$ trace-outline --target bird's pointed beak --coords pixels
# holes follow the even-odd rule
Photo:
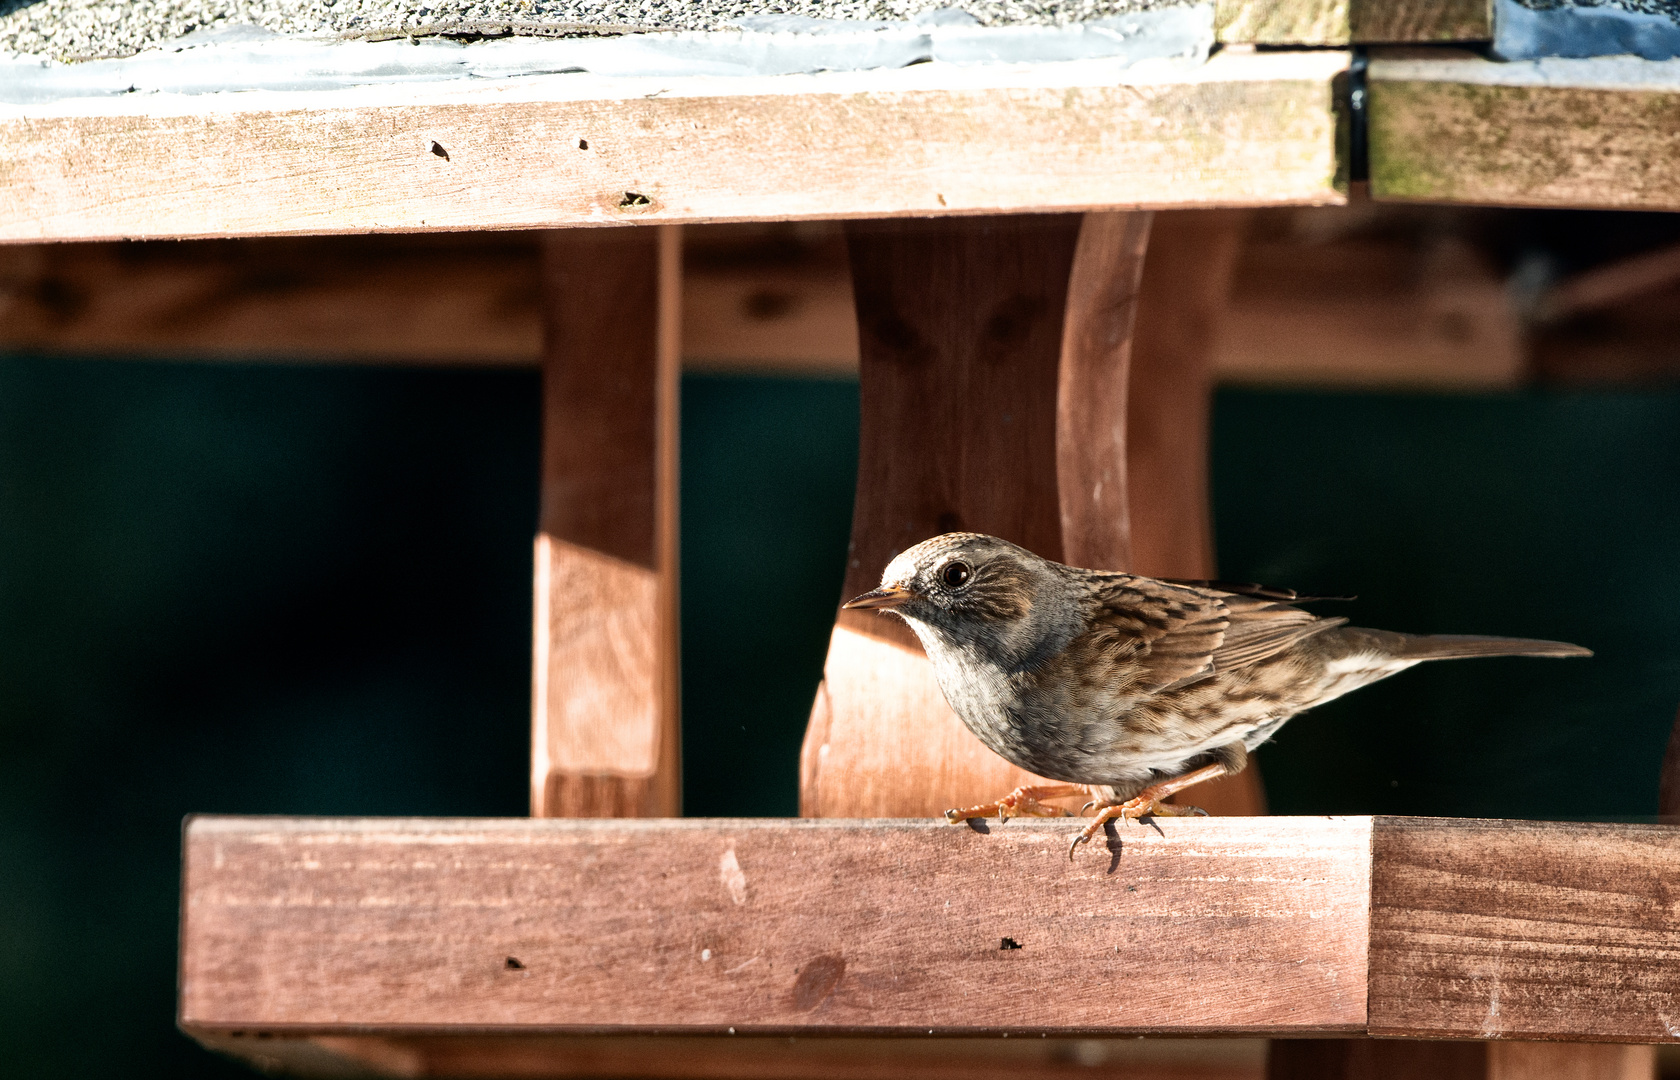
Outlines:
[[[913,594],[908,590],[895,587],[883,586],[861,595],[843,604],[842,609],[892,609],[900,606],[909,600]]]

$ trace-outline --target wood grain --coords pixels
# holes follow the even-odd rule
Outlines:
[[[1657,1080],[1655,1048],[1648,1045],[1613,1045],[1582,1043],[1493,1042],[1487,1044],[1487,1080]]]
[[[1125,416],[1132,555],[1130,570],[1150,576],[1198,579],[1217,578],[1209,486],[1209,439],[1216,345],[1229,311],[1229,294],[1248,219],[1246,211],[1157,212],[1148,256],[1144,264],[1130,375],[1131,393]],[[1205,783],[1170,800],[1195,805],[1217,815],[1252,815],[1266,812],[1260,768],[1252,761],[1244,773]]]
[[[103,99],[0,109],[0,241],[537,228],[660,221],[767,220],[1125,207],[1337,203],[1331,79],[1348,64],[1343,52],[1217,56],[1201,67],[1148,62],[1118,74],[1113,64],[917,65],[898,70],[734,79],[610,79],[580,74],[339,91]]]
[[[1134,567],[1129,449],[1132,438],[1128,413],[1134,330],[1152,215],[1145,213],[1086,214],[1070,272],[1058,375],[1056,483],[1059,495],[1062,559],[1071,565],[1104,569],[1128,569]]]
[[[1638,1042],[1671,1041],[1680,1033],[1680,922],[1673,884],[1680,873],[1680,832],[1674,826],[1377,818],[1373,840],[1369,1031],[1377,1035]]]
[[[1216,26],[1221,41],[1276,45],[1316,45],[1460,42],[1491,40],[1493,32],[1489,0],[1217,0]]]
[[[644,1080],[980,1080],[1263,1080],[1267,1043],[1261,1039],[859,1038],[802,1039],[736,1036],[383,1035],[268,1038],[200,1034],[204,1045],[247,1061],[270,1073],[341,1076],[348,1072],[405,1077],[447,1077],[451,1080],[598,1080],[603,1077],[634,1077]]]
[[[1065,853],[1075,823],[1016,822],[984,832],[927,822],[198,818],[186,828],[179,1022],[191,1033],[320,1035],[521,1033],[864,1034],[1334,1033],[1364,1025],[1370,819],[1180,819],[1128,830],[1090,858],[1070,863]]]
[[[892,556],[925,538],[957,529],[992,533],[1056,560],[1062,556],[1061,508],[1058,501],[1058,392],[1064,316],[1082,221],[1078,215],[860,223],[847,226],[860,341],[860,457],[844,598],[872,589]],[[949,710],[919,643],[899,619],[854,610],[839,614],[801,757],[801,813],[816,817],[927,816],[993,798],[1035,778],[986,750]]]
[[[1680,82],[1638,62],[1543,61],[1544,66],[1496,63],[1465,54],[1429,59],[1397,51],[1372,56],[1369,72],[1371,194],[1376,198],[1495,204],[1512,206],[1672,210],[1680,206]]]
[[[666,816],[680,812],[676,603],[676,428],[680,291],[680,236],[673,225],[663,229],[554,233],[545,242],[544,280],[547,310],[544,375],[544,457],[540,531],[536,545],[533,713],[532,807],[537,816]]]
[[[1134,572],[1151,576],[1202,579],[1216,577],[1207,461],[1215,345],[1228,305],[1228,297],[1247,219],[1242,211],[1158,212],[1152,245],[1144,267],[1141,302],[1132,357],[1131,402],[1126,416]]]

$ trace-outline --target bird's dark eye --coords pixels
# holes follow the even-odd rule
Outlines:
[[[971,569],[966,563],[959,561],[952,561],[945,566],[940,573],[941,579],[945,585],[953,589],[958,588],[966,584],[972,575]]]

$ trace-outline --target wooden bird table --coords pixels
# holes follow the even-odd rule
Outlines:
[[[801,821],[680,821],[676,523],[682,224],[689,222],[845,219],[861,352],[862,442],[846,592],[864,592],[893,553],[940,530],[986,530],[1072,563],[1191,578],[1213,574],[1205,472],[1211,342],[1245,224],[1244,207],[1345,202],[1355,126],[1367,122],[1371,196],[1518,205],[1680,207],[1680,163],[1666,124],[1680,97],[1666,66],[1514,67],[1419,44],[1486,41],[1492,23],[1483,0],[1219,0],[1212,15],[1222,47],[1204,64],[943,64],[777,76],[610,77],[586,74],[237,94],[133,94],[0,105],[0,242],[545,228],[544,449],[533,654],[532,820],[195,818],[185,829],[179,1020],[193,1037],[266,1067],[324,1075],[585,1077],[1255,1077],[1257,1066],[1210,1055],[1110,1058],[1117,1035],[1273,1036],[1272,1076],[1650,1077],[1648,1044],[1680,1039],[1680,836],[1669,826],[1375,818],[1265,819],[1254,771],[1195,792],[1218,816],[1120,830],[1070,864],[1062,822],[951,829],[930,815],[998,795],[1027,777],[982,749],[947,709],[915,640],[889,620],[838,613],[800,764]],[[1389,45],[1372,53],[1366,108],[1351,108],[1349,45]]]

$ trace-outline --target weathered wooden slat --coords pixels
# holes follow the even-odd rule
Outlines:
[[[1671,62],[1648,62],[1627,57],[1500,64],[1467,54],[1428,57],[1396,51],[1374,53],[1369,66],[1370,188],[1373,197],[1517,206],[1670,210],[1680,208],[1680,70]]]
[[[1370,819],[1196,819],[1132,828],[1077,863],[1065,857],[1073,823],[1016,822],[984,832],[927,822],[196,818],[186,828],[179,1022],[192,1034],[530,1033],[867,1034],[1323,1033],[1357,1031],[1364,1025]]]
[[[677,390],[681,304],[679,225],[659,229],[555,232],[545,242],[544,454],[540,528],[535,551],[532,771],[532,809],[537,816],[669,816],[681,812],[677,634]]]
[[[1336,203],[1332,78],[1348,64],[1345,52],[1219,55],[1200,67],[1148,62],[1121,73],[1106,63],[975,66],[923,64],[896,70],[767,78],[611,79],[575,74],[417,87],[87,100],[0,109],[0,240],[137,238],[540,227],[658,221],[765,220],[1127,207]]]
[[[1271,45],[1326,45],[1394,43],[1429,43],[1483,41],[1492,39],[1491,4],[1486,0],[1218,0],[1216,24],[1220,40],[1231,43],[1246,42]]]
[[[1680,916],[1675,901],[1680,872],[1680,831],[1671,826],[1393,818],[1376,818],[1373,837],[1369,1029],[1373,1035],[1640,1042],[1671,1041],[1680,1036]]]

